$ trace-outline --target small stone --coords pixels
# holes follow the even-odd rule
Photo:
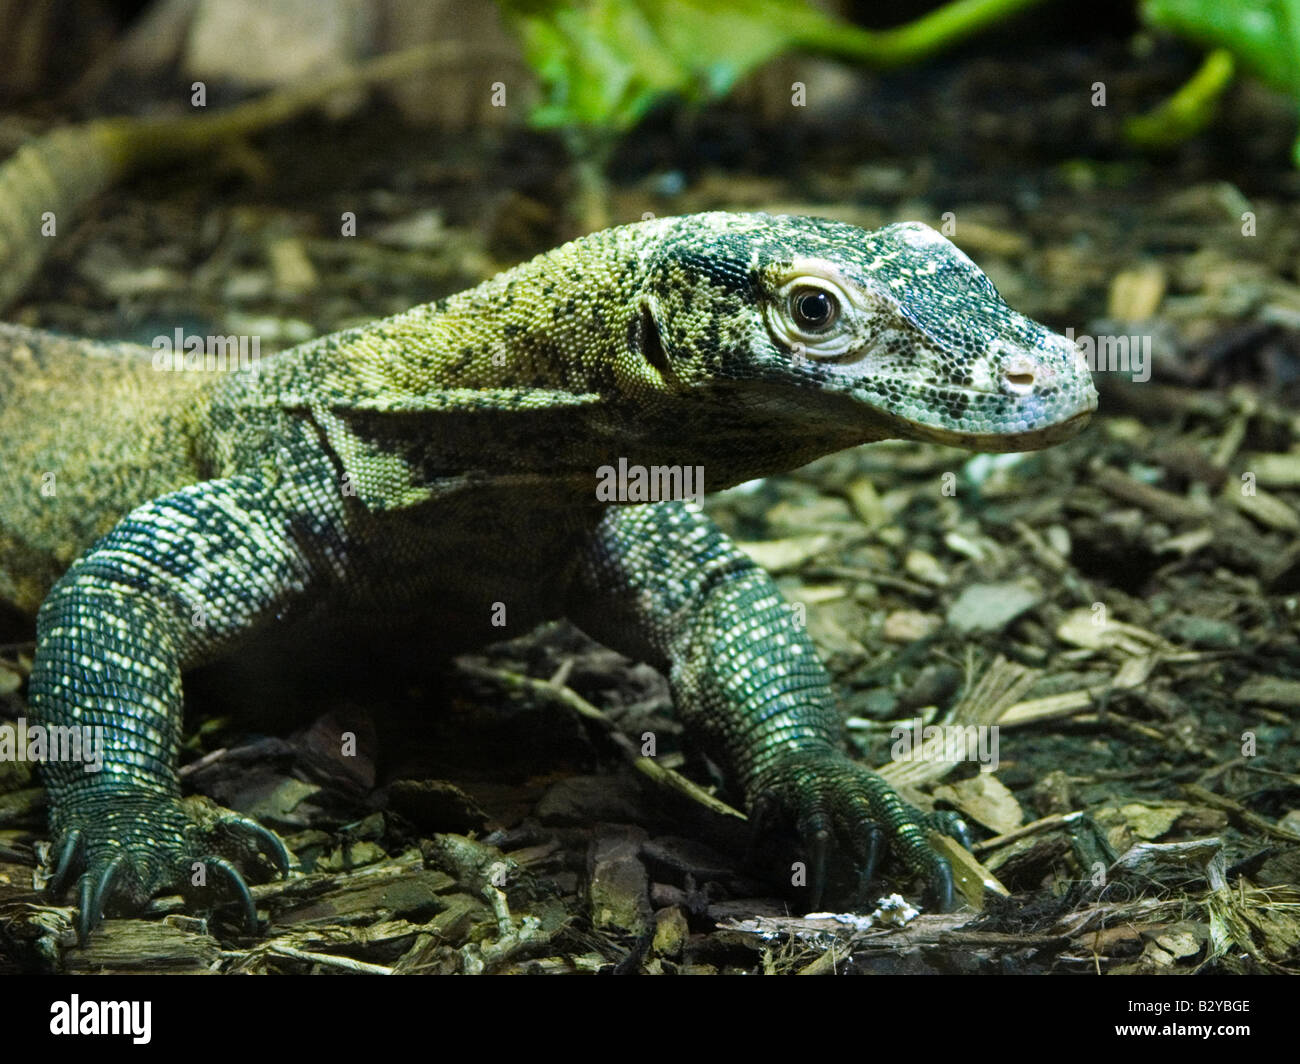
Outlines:
[[[447,244],[448,234],[441,212],[430,207],[382,225],[373,232],[373,239],[378,243],[410,250],[433,251]]]
[[[1164,271],[1157,263],[1148,262],[1135,269],[1124,270],[1116,274],[1110,285],[1107,316],[1121,321],[1144,321],[1154,316],[1164,296],[1167,282]]]
[[[933,555],[923,551],[914,549],[907,552],[904,563],[904,568],[909,575],[922,582],[935,587],[943,587],[949,585],[951,578],[950,574]]]
[[[654,914],[655,929],[652,945],[653,951],[658,955],[672,959],[679,957],[685,942],[689,935],[688,923],[682,909],[675,907],[661,909]]]
[[[323,870],[334,871],[345,871],[371,864],[383,859],[386,855],[385,850],[376,843],[368,841],[359,841],[334,850],[320,866]]]
[[[20,673],[3,662],[0,662],[0,695],[10,694],[18,690],[22,682],[22,677]]]
[[[949,609],[946,621],[961,634],[1000,631],[1016,618],[1042,602],[1042,590],[1026,583],[1004,582],[995,584],[973,584],[967,587]]]
[[[1185,808],[1182,804],[1130,803],[1120,807],[1120,812],[1127,822],[1132,833],[1141,839],[1152,840],[1161,838],[1168,832]]]
[[[688,895],[686,891],[675,885],[656,882],[651,885],[651,903],[656,908],[664,908],[674,906],[682,906],[687,903]]]
[[[1069,775],[1060,769],[1050,771],[1034,784],[1031,792],[1034,809],[1039,817],[1069,812],[1073,807],[1073,798]]]
[[[886,617],[882,627],[882,636],[889,641],[899,643],[909,643],[927,637],[942,627],[943,619],[935,615],[912,610],[899,610],[891,613]]]
[[[586,826],[595,821],[638,821],[646,813],[637,781],[621,776],[575,776],[559,781],[542,796],[536,808],[538,819],[547,826]]]
[[[444,780],[428,779],[423,780],[401,779],[389,784],[388,791],[390,807],[420,827],[435,831],[462,834],[483,830],[489,816],[474,799],[454,784]]]
[[[864,698],[864,707],[866,712],[871,719],[879,720],[891,716],[896,710],[898,703],[898,698],[889,688],[877,687],[867,692]]]
[[[1300,704],[1300,681],[1290,680],[1272,676],[1261,675],[1252,677],[1236,689],[1234,701],[1266,706],[1282,710],[1288,710]]]
[[[1071,555],[1072,545],[1071,537],[1067,528],[1063,525],[1053,524],[1046,529],[1045,536],[1048,545],[1059,555],[1063,558],[1067,558]]]
[[[1175,958],[1192,957],[1200,953],[1210,936],[1209,926],[1186,920],[1149,933],[1150,941],[1162,950]]]
[[[319,277],[301,240],[295,237],[283,237],[272,242],[266,250],[276,289],[283,295],[295,295],[310,291],[318,285]]]
[[[1173,641],[1202,649],[1232,649],[1242,645],[1243,639],[1241,630],[1229,621],[1197,615],[1180,613],[1171,615],[1160,626],[1160,633]]]
[[[850,506],[861,523],[868,528],[875,528],[888,523],[890,516],[870,478],[858,478],[848,485],[846,492]]]
[[[588,854],[588,894],[591,918],[595,927],[620,931],[639,936],[649,930],[653,919],[649,901],[649,877],[639,855],[646,838],[645,831],[631,827],[619,828],[604,826],[592,841]]]

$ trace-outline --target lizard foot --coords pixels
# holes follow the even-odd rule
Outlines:
[[[59,844],[49,891],[57,900],[77,874],[78,936],[82,945],[108,909],[125,912],[140,910],[156,894],[170,890],[179,891],[193,907],[212,906],[232,899],[240,902],[249,934],[257,933],[257,916],[253,898],[239,867],[258,868],[266,857],[283,876],[289,870],[290,856],[282,841],[272,832],[251,819],[225,809],[200,795],[184,799],[150,794],[112,795],[63,809],[54,831]]]
[[[866,902],[885,840],[894,858],[926,884],[926,904],[939,911],[949,911],[956,905],[953,875],[949,861],[930,846],[925,833],[932,828],[970,848],[968,827],[956,813],[943,811],[926,815],[904,800],[884,779],[836,750],[829,749],[787,753],[763,774],[751,804],[755,838],[777,819],[792,823],[809,856],[810,911],[818,910],[827,891],[833,857],[841,866],[850,860],[857,886],[851,891],[855,909]]]

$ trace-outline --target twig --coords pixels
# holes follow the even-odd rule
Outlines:
[[[620,732],[609,717],[570,688],[551,681],[544,681],[513,672],[459,662],[458,669],[466,674],[494,682],[511,689],[523,689],[549,701],[563,705],[596,724],[606,733],[635,769],[655,783],[682,795],[718,814],[743,820],[747,819],[744,814],[712,795],[679,773],[663,766],[652,758],[642,756],[633,742]],[[558,676],[563,676],[567,670],[563,670]]]

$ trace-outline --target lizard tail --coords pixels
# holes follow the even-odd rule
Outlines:
[[[215,145],[276,126],[341,91],[406,76],[452,54],[459,45],[443,42],[383,55],[326,77],[316,76],[235,107],[213,113],[171,118],[109,118],[58,129],[27,142],[0,169],[0,313],[15,301],[39,269],[54,241],[48,238],[71,231],[91,202],[116,182],[140,171],[200,156]]]

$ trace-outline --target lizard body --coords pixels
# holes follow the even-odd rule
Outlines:
[[[83,935],[111,901],[130,907],[186,882],[192,860],[208,860],[252,909],[236,865],[261,849],[284,862],[281,844],[251,820],[221,811],[197,812],[181,800],[176,774],[182,673],[259,638],[327,626],[411,625],[446,653],[502,637],[492,613],[504,604],[511,633],[565,615],[598,640],[666,673],[690,738],[716,761],[751,807],[773,808],[806,839],[818,885],[833,842],[870,878],[884,835],[906,867],[923,876],[940,906],[951,903],[951,871],[923,839],[926,824],[962,833],[952,814],[926,819],[842,752],[829,678],[772,582],[695,507],[679,501],[615,506],[596,497],[601,466],[702,466],[709,491],[792,468],[828,452],[883,438],[929,439],[987,450],[1032,450],[1074,435],[1097,405],[1087,367],[1070,342],[1011,310],[969,258],[928,227],[903,223],[872,232],[821,219],[716,213],[650,221],[591,234],[445,300],[308,343],[227,375],[158,370],[151,350],[77,343],[0,326],[0,596],[37,617],[38,647],[30,685],[32,714],[45,724],[101,725],[108,743],[101,773],[67,761],[46,764],[59,889],[78,871]],[[41,476],[52,471],[59,489],[42,495]]]

